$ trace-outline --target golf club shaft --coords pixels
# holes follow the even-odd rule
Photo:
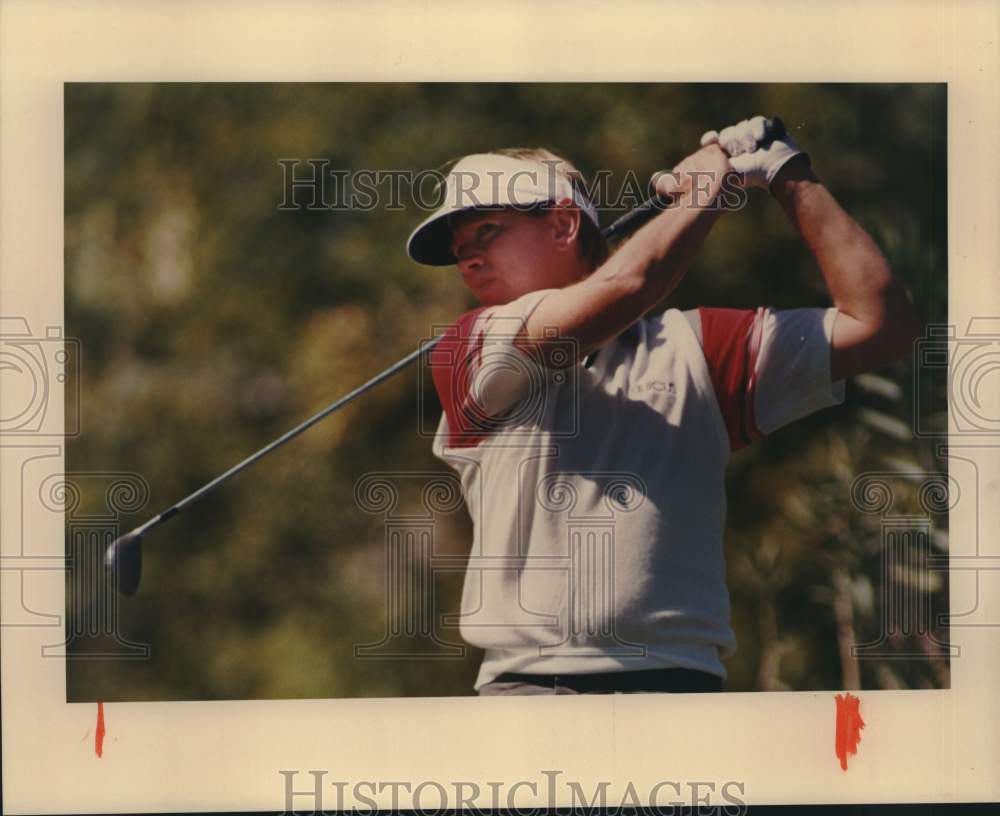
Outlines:
[[[385,370],[306,420],[178,502],[162,513],[133,530],[135,534],[142,535],[170,519],[188,505],[247,468],[260,459],[383,381],[391,377],[430,351],[441,340],[439,336],[423,344],[419,348]],[[617,220],[603,231],[606,237],[612,237],[630,229],[635,229],[659,210],[654,204],[650,204],[650,211],[643,219],[634,218],[634,213],[629,213]]]
[[[655,194],[619,218],[603,231],[604,236],[609,239],[630,234],[668,207],[671,202]],[[765,138],[770,141],[783,138],[786,134],[786,129],[782,120],[778,116],[766,120],[765,127]]]
[[[178,502],[162,513],[136,528],[131,532],[141,535],[165,522],[191,503],[239,473],[329,415],[346,405],[378,384],[394,375],[431,351],[442,338],[438,336],[423,344],[419,348],[281,436]],[[669,206],[669,201],[655,195],[621,217],[601,232],[608,239],[630,234]],[[772,139],[784,137],[785,127],[779,118],[767,120],[767,135]]]
[[[158,526],[179,512],[186,506],[253,464],[257,461],[303,432],[332,413],[343,407],[375,386],[394,375],[430,351],[441,339],[440,335],[423,344],[416,350],[312,416],[175,504],[170,508],[131,532],[141,535]]]

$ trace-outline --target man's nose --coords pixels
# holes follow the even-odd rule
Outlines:
[[[459,248],[456,254],[457,260],[457,264],[461,272],[468,274],[474,272],[484,265],[484,260],[480,253],[472,247],[467,245]]]

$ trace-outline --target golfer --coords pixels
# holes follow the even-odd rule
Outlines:
[[[580,173],[567,161],[545,150],[507,150],[464,157],[447,174],[445,203],[413,232],[407,245],[411,258],[426,265],[454,266],[482,306],[460,317],[432,353],[431,372],[444,410],[432,450],[458,473],[475,530],[459,616],[463,639],[486,652],[474,687],[480,695],[722,691],[726,659],[735,652],[723,552],[726,505],[723,474],[731,452],[805,415],[843,401],[844,379],[907,355],[920,330],[910,301],[872,239],[835,201],[790,136],[769,140],[763,116],[703,135],[701,147],[669,172],[654,175],[654,187],[668,205],[610,256]],[[678,286],[717,219],[752,186],[769,190],[815,258],[834,307],[783,310],[706,308],[644,316]]]

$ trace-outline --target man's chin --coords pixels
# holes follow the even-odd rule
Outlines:
[[[489,306],[502,305],[512,299],[508,297],[504,297],[505,293],[498,287],[491,284],[486,285],[474,291],[477,298],[483,306]]]

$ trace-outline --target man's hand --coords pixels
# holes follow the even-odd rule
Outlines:
[[[721,132],[709,131],[702,136],[701,145],[718,145],[728,156],[733,169],[741,174],[744,186],[755,186],[768,189],[780,169],[790,160],[803,152],[786,132],[782,138],[772,140],[765,117],[757,116],[725,128]]]
[[[651,183],[658,195],[664,200],[683,195],[688,197],[691,205],[695,207],[706,208],[711,206],[721,191],[725,177],[734,172],[728,157],[722,148],[715,142],[704,146],[683,160],[670,171],[659,171],[651,178]]]

